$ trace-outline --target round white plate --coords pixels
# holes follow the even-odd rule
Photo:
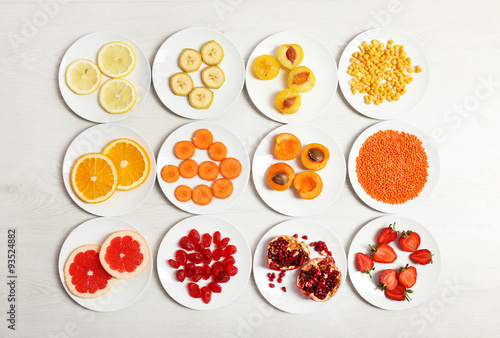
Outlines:
[[[359,294],[368,302],[380,308],[388,310],[401,310],[411,308],[417,306],[429,296],[438,281],[441,268],[441,257],[437,243],[430,232],[421,224],[411,219],[394,215],[380,217],[373,220],[364,226],[356,235],[351,244],[348,255],[348,268],[351,281]],[[395,262],[388,264],[384,264],[375,262],[375,270],[372,271],[372,279],[369,275],[358,270],[356,263],[356,253],[360,252],[369,255],[371,250],[369,244],[373,246],[381,230],[395,222],[396,230],[400,231],[398,238],[390,244],[396,253],[398,257]],[[395,269],[399,272],[399,268],[406,266],[406,264],[414,266],[417,270],[417,283],[410,289],[414,291],[409,296],[412,301],[397,301],[387,298],[382,290],[378,286],[380,273],[386,269]],[[412,262],[409,256],[412,253],[403,251],[397,242],[402,231],[408,230],[415,231],[421,236],[421,243],[418,249],[429,249],[433,255],[433,264],[421,265]]]
[[[192,216],[181,221],[171,228],[163,239],[158,250],[157,263],[157,267],[158,273],[162,286],[171,297],[180,304],[191,309],[202,310],[210,310],[219,308],[231,302],[242,292],[248,281],[251,271],[252,259],[250,250],[246,241],[239,231],[232,225],[226,221],[212,216]],[[210,302],[206,304],[200,299],[192,298],[189,294],[187,286],[191,279],[187,278],[181,283],[176,278],[176,270],[169,265],[168,260],[175,259],[175,252],[181,248],[178,244],[180,238],[187,235],[191,229],[197,229],[201,236],[205,233],[213,234],[216,231],[220,231],[222,238],[227,237],[231,238],[229,244],[237,246],[237,251],[233,256],[236,261],[235,265],[238,269],[238,273],[234,276],[226,283],[220,283],[222,290],[221,294],[212,293],[212,297]],[[205,280],[201,279],[198,283],[200,288],[212,281],[212,278]],[[216,247],[212,244],[212,250]]]
[[[163,192],[170,202],[182,210],[195,214],[209,214],[219,212],[227,208],[239,197],[246,187],[250,173],[250,162],[248,154],[242,142],[234,133],[222,126],[213,122],[201,121],[186,124],[180,127],[169,135],[160,149],[157,161],[157,171],[158,181]],[[200,184],[204,184],[210,187],[213,183],[202,179],[198,176],[188,179],[181,177],[175,182],[171,183],[165,182],[161,177],[161,169],[166,165],[171,164],[178,167],[183,160],[178,159],[174,153],[174,148],[176,143],[183,140],[191,141],[195,131],[202,128],[212,131],[214,142],[221,141],[226,145],[228,152],[227,157],[232,157],[238,159],[243,167],[240,176],[235,179],[231,180],[234,188],[233,193],[228,198],[224,199],[213,198],[212,202],[204,206],[197,205],[191,200],[187,202],[181,202],[176,199],[175,194],[176,187],[182,184],[189,186],[192,188]],[[192,159],[199,164],[205,161],[210,161],[220,164],[209,158],[207,150],[197,149]]]
[[[192,119],[204,119],[216,116],[227,110],[237,99],[243,87],[245,70],[243,60],[239,51],[232,41],[218,31],[207,28],[195,27],[180,31],[172,35],[162,44],[155,57],[152,70],[154,87],[159,98],[168,109],[180,116]],[[178,65],[178,57],[185,48],[191,48],[199,51],[204,44],[212,40],[218,42],[224,50],[224,57],[219,66],[225,74],[225,81],[221,88],[212,90],[214,94],[212,105],[207,109],[196,109],[190,105],[188,97],[175,95],[170,87],[170,78],[173,74],[184,71]],[[189,73],[195,86],[204,86],[201,77],[201,71],[209,65],[203,63],[198,71]]]
[[[388,213],[396,213],[405,212],[417,206],[430,196],[437,184],[440,170],[440,164],[437,149],[430,137],[429,137],[420,130],[412,125],[396,121],[383,121],[371,126],[361,133],[354,143],[349,154],[348,167],[349,178],[352,186],[359,198],[369,206],[376,210]],[[359,150],[367,138],[380,130],[393,130],[412,134],[418,137],[422,142],[427,155],[429,164],[427,182],[418,196],[402,204],[398,204],[394,205],[378,201],[367,194],[358,181],[356,171],[356,159],[359,154]]]
[[[337,66],[334,58],[326,46],[315,37],[299,31],[287,31],[272,35],[261,42],[253,51],[248,60],[246,70],[246,86],[250,97],[255,106],[266,116],[276,121],[284,123],[309,121],[324,111],[335,95],[338,81]],[[290,44],[297,43],[303,48],[304,56],[300,66],[306,66],[314,73],[316,80],[314,88],[305,93],[299,93],[302,99],[301,106],[297,113],[288,115],[280,112],[275,106],[275,99],[278,93],[288,87],[288,75],[290,70],[281,65],[279,75],[271,80],[261,80],[255,74],[253,69],[256,58],[265,54],[271,55],[277,59],[277,50],[283,44]]]
[[[356,37],[348,44],[340,58],[339,65],[339,86],[344,96],[349,103],[355,110],[364,115],[376,119],[392,119],[400,115],[409,111],[418,104],[423,97],[429,84],[430,74],[430,70],[428,61],[422,49],[414,39],[400,31],[389,28],[376,28],[362,33]],[[365,104],[364,99],[364,95],[359,93],[355,95],[352,94],[349,83],[352,78],[347,72],[352,54],[357,51],[363,41],[369,42],[374,39],[378,40],[386,45],[388,40],[393,39],[395,44],[402,45],[412,61],[412,66],[420,65],[422,68],[422,73],[412,73],[413,80],[408,86],[407,92],[397,101],[387,102],[386,100],[381,104],[377,105],[373,104]]]
[[[84,36],[71,45],[63,57],[60,64],[58,78],[61,94],[68,106],[79,116],[90,121],[101,123],[114,122],[122,120],[134,113],[142,103],[146,97],[149,91],[151,80],[151,72],[149,62],[146,56],[140,47],[133,41],[122,35],[110,32],[96,32]],[[66,70],[69,64],[78,59],[87,59],[97,64],[97,55],[102,46],[113,41],[121,41],[126,43],[132,47],[136,55],[136,65],[132,72],[124,78],[131,82],[137,90],[137,101],[134,107],[128,112],[121,114],[111,114],[105,111],[99,104],[98,98],[100,87],[93,93],[86,95],[78,95],[71,91],[66,84],[65,77]],[[109,79],[106,75],[102,74],[102,78],[101,85]]]
[[[252,174],[254,183],[258,193],[265,203],[275,210],[283,214],[291,216],[306,216],[316,214],[330,206],[339,196],[344,185],[346,174],[346,168],[344,155],[340,147],[330,135],[324,131],[316,127],[309,125],[291,123],[277,128],[268,134],[260,143],[255,153],[252,166]],[[282,161],[275,157],[273,151],[274,140],[277,135],[286,132],[291,133],[299,138],[303,147],[308,144],[313,143],[320,143],[327,147],[330,153],[330,158],[326,166],[321,171],[316,171],[320,176],[323,182],[323,189],[320,195],[314,199],[310,200],[302,199],[298,194],[292,184],[286,191],[276,191],[270,188],[266,180],[268,170],[271,165],[280,162],[284,162],[290,165],[294,170],[296,175],[300,172],[308,170],[301,164],[300,155],[291,161]]]
[[[154,185],[156,168],[154,154],[150,146],[142,136],[130,128],[119,124],[99,124],[85,130],[75,138],[68,148],[63,161],[62,171],[64,184],[68,193],[75,203],[87,212],[100,216],[117,216],[122,215],[131,211],[140,205],[146,199]],[[72,167],[78,158],[88,153],[100,153],[110,142],[120,138],[127,138],[138,142],[145,150],[149,156],[151,168],[149,175],[143,184],[132,190],[128,191],[117,191],[107,200],[101,203],[91,204],[83,201],[77,197],[72,188],[70,179]]]
[[[301,219],[294,219],[280,223],[271,229],[263,236],[258,245],[254,255],[253,268],[253,274],[259,291],[268,302],[277,308],[286,312],[300,314],[318,311],[329,304],[343,288],[345,283],[347,272],[347,261],[344,248],[339,240],[331,231],[319,224],[313,221]],[[299,235],[298,239],[303,241],[308,245],[314,241],[324,241],[331,252],[337,266],[341,272],[341,284],[333,298],[325,302],[316,302],[303,295],[296,286],[296,278],[300,269],[286,271],[286,274],[281,283],[277,283],[276,279],[272,283],[276,286],[273,288],[269,287],[270,282],[267,274],[274,272],[277,278],[279,272],[269,268],[267,264],[267,248],[270,241],[275,237],[281,235],[293,236],[295,234]],[[311,258],[323,257],[312,248],[310,248]],[[305,235],[309,236],[307,240],[301,238]],[[282,287],[286,287],[286,292],[282,291]]]
[[[146,267],[138,276],[128,279],[116,279],[115,283],[109,292],[100,297],[92,299],[86,299],[78,297],[72,294],[66,286],[64,274],[64,267],[67,260],[71,253],[77,248],[83,245],[90,244],[102,245],[106,238],[113,233],[122,230],[132,230],[142,235],[140,231],[135,227],[121,220],[113,218],[95,218],[81,224],[70,233],[61,247],[59,258],[58,267],[60,279],[63,286],[71,298],[80,305],[84,307],[95,311],[104,312],[114,311],[122,309],[136,301],[142,294],[146,288],[152,275],[153,265],[153,258],[150,254],[150,259]],[[151,254],[151,248],[148,244]]]

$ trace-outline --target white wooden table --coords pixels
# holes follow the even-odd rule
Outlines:
[[[492,336],[499,330],[500,266],[497,261],[500,226],[497,209],[500,198],[500,113],[499,19],[500,7],[497,1],[355,1],[147,1],[2,1],[0,7],[2,34],[0,40],[0,123],[1,129],[0,208],[0,313],[0,336],[37,337],[219,336],[226,337],[372,336]],[[441,157],[441,178],[432,196],[419,207],[404,214],[429,228],[440,245],[443,263],[440,279],[429,298],[416,308],[402,311],[385,311],[370,305],[359,296],[348,279],[338,297],[321,312],[303,315],[291,315],[274,308],[261,296],[252,277],[240,297],[217,311],[196,311],[183,307],[171,299],[162,288],[155,269],[150,283],[142,297],[130,306],[117,312],[102,313],[85,310],[69,298],[60,282],[57,267],[60,246],[72,229],[94,216],[80,209],[69,197],[62,182],[61,169],[64,154],[71,141],[82,131],[95,124],[79,117],[68,108],[58,91],[57,74],[61,58],[70,45],[85,34],[96,31],[113,31],[127,36],[139,44],[151,63],[160,45],[172,34],[182,29],[197,26],[213,28],[227,35],[237,46],[246,62],[253,49],[263,39],[279,31],[300,30],[319,38],[338,60],[344,48],[353,37],[369,28],[390,27],[405,31],[423,47],[431,65],[431,80],[425,97],[412,112],[399,119],[417,126],[434,139]],[[253,251],[264,232],[288,218],[265,206],[251,181],[242,195],[230,208],[216,215],[235,225],[245,237]],[[162,237],[174,224],[191,215],[174,207],[164,196],[157,183],[146,201],[138,208],[120,218],[140,228],[149,241],[155,258]],[[383,215],[359,201],[348,180],[339,198],[327,212],[309,218],[324,225],[337,235],[347,250],[356,232],[369,221]],[[251,157],[262,137],[279,125],[256,110],[245,90],[227,112],[210,120],[238,132]],[[156,155],[166,137],[178,127],[190,121],[167,111],[152,88],[140,111],[120,123],[132,127],[147,139]],[[347,155],[357,135],[377,121],[355,113],[338,90],[331,103],[320,116],[310,122],[330,132]],[[7,263],[7,231],[10,227],[17,230],[16,274],[16,331],[8,329],[9,294]]]

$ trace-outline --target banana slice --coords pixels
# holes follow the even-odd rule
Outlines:
[[[209,65],[218,65],[222,60],[224,56],[224,52],[223,49],[216,41],[212,40],[204,44],[201,49],[201,55],[204,62]]]
[[[206,87],[214,89],[217,89],[221,87],[225,81],[225,75],[221,68],[218,66],[209,66],[205,68],[204,68],[201,74],[202,76],[202,80]]]
[[[205,87],[195,87],[189,94],[189,99],[191,106],[197,109],[205,109],[209,108],[212,103],[213,99],[213,92],[209,89]]]
[[[184,49],[179,58],[179,66],[186,72],[191,72],[196,71],[200,68],[202,61],[202,55],[196,50],[188,48]]]
[[[187,96],[191,91],[194,87],[194,84],[192,79],[188,73],[184,72],[180,72],[175,74],[170,77],[170,84],[171,88],[174,93],[174,94],[182,96]]]

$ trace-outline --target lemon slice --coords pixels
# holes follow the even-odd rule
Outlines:
[[[103,109],[112,114],[119,114],[128,112],[133,108],[137,100],[137,93],[133,84],[124,79],[111,79],[102,84],[99,94],[99,102]]]
[[[124,42],[115,41],[105,44],[98,53],[97,63],[103,74],[113,78],[123,77],[131,73],[135,66],[136,62],[136,56],[132,48]]]
[[[65,76],[67,86],[75,93],[80,95],[84,95],[89,94],[95,91],[99,86],[101,82],[101,73],[99,69],[96,64],[89,60],[85,59],[80,59],[71,63],[67,68]]]

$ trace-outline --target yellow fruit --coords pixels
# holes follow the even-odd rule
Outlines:
[[[192,107],[199,109],[208,109],[212,103],[213,99],[213,92],[209,89],[205,87],[195,87],[189,94],[189,100]]]
[[[297,44],[284,44],[279,47],[277,54],[279,62],[285,67],[289,69],[293,69],[301,63],[303,59],[303,51],[301,46]]]
[[[109,157],[112,161],[116,169],[118,177],[118,181],[117,190],[130,190],[135,188],[142,184],[147,178],[149,174],[151,166],[149,156],[142,146],[133,140],[122,138],[124,139],[118,139],[108,144],[103,151],[103,154]]]
[[[206,87],[214,89],[217,89],[221,87],[225,81],[225,75],[221,68],[218,66],[209,66],[205,68],[204,68],[201,74],[202,76],[202,80]]]
[[[298,92],[292,89],[283,89],[277,96],[275,100],[275,105],[282,113],[287,114],[292,114],[296,113],[299,109],[301,104],[301,98]]]
[[[118,183],[118,174],[114,165],[110,158],[103,154],[89,153],[79,158],[75,163],[71,171],[71,183],[74,193],[83,201],[89,203],[99,203],[104,201],[111,197],[116,190]]]
[[[315,86],[316,80],[314,75],[312,71],[308,68],[304,66],[300,66],[291,70],[289,74],[288,80],[288,84],[289,88],[296,90],[298,92],[306,92],[310,90]]]
[[[101,82],[101,73],[99,69],[96,64],[89,60],[84,59],[80,59],[73,62],[67,67],[65,77],[67,86],[75,93],[80,95],[84,95],[89,94],[95,91],[99,86]]]
[[[179,57],[179,66],[186,72],[191,72],[196,71],[200,68],[202,61],[201,53],[196,50],[188,48],[185,48]]]
[[[192,79],[188,73],[184,72],[180,72],[175,74],[170,77],[170,85],[173,92],[177,95],[183,96],[187,96],[192,89],[194,88],[194,84]]]
[[[126,43],[118,41],[114,41],[104,45],[98,53],[97,62],[102,73],[112,78],[124,77],[132,72],[136,64],[136,56],[132,48]]]
[[[279,62],[273,56],[269,55],[260,55],[256,60],[254,64],[254,71],[257,77],[261,79],[266,80],[274,79],[279,74],[280,68]]]
[[[223,48],[215,41],[213,40],[204,44],[201,49],[201,54],[203,61],[209,65],[218,65],[222,60],[224,56],[224,52]]]
[[[115,114],[125,113],[131,110],[134,106],[137,100],[137,95],[136,90],[132,83],[124,79],[110,79],[101,86],[99,97],[99,102],[103,109],[110,113]]]

